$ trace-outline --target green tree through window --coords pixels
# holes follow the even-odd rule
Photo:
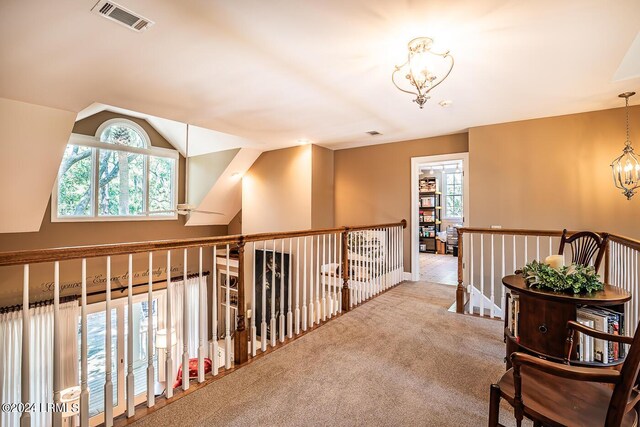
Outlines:
[[[72,137],[65,151],[58,175],[57,200],[57,218],[125,217],[158,216],[174,216],[169,213],[153,213],[157,211],[166,211],[174,209],[177,151],[160,149],[149,147],[148,138],[141,130],[125,122],[116,122],[105,127],[99,135],[99,141],[91,140],[82,145],[83,141],[77,141]]]

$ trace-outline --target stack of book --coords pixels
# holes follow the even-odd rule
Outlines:
[[[578,360],[586,362],[599,362],[605,364],[611,363],[625,356],[626,352],[625,346],[616,342],[593,338],[584,334],[579,334],[576,341],[576,336],[574,339],[578,356]],[[583,307],[578,309],[577,314],[577,321],[582,324],[593,329],[611,334],[618,335],[624,333],[624,314],[604,308],[596,307]]]

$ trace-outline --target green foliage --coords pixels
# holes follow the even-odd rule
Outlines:
[[[585,292],[589,293],[603,289],[603,284],[593,266],[585,266],[574,264],[570,266],[564,266],[557,270],[547,265],[534,261],[522,268],[522,273],[528,285],[535,288],[546,289],[562,292],[572,292],[575,294]]]

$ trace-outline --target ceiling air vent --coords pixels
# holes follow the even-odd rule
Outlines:
[[[92,12],[125,26],[137,32],[143,31],[154,24],[154,22],[135,13],[114,2],[105,0],[101,0],[92,8]]]
[[[381,135],[381,133],[377,131],[373,130],[371,131],[367,131],[366,133],[372,136]]]

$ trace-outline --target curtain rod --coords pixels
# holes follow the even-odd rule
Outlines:
[[[10,306],[0,307],[0,314],[4,314],[16,311],[20,311],[23,308],[22,303]],[[50,305],[54,303],[54,299],[49,299],[29,303],[29,308],[33,308]],[[80,295],[71,295],[65,296],[59,298],[60,303],[64,303],[74,301],[80,299]],[[98,291],[87,293],[87,297],[105,294],[106,290]],[[178,282],[184,280],[184,275],[171,277],[171,282]],[[112,292],[120,291],[121,293],[128,290],[128,286],[123,286],[118,288],[112,289]],[[187,280],[192,278],[199,277],[199,273],[191,273],[187,275]],[[144,286],[148,286],[148,282],[145,282],[132,285],[133,288]],[[152,287],[157,284],[166,283],[166,279],[162,280],[152,282]],[[204,271],[201,275],[206,276],[210,275],[210,271]]]

